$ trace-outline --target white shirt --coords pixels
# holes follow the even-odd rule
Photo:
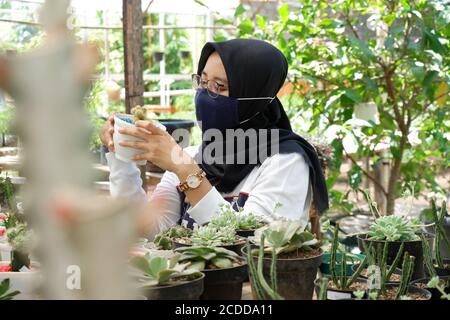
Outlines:
[[[248,197],[243,207],[243,213],[250,212],[261,216],[268,221],[272,221],[275,217],[283,217],[293,220],[299,220],[306,225],[309,219],[309,210],[312,198],[312,190],[309,179],[309,168],[301,155],[297,153],[277,154],[266,159],[261,165],[254,168],[237,186],[231,193],[221,193],[214,187],[194,206],[189,208],[187,212],[200,225],[207,223],[219,212],[220,204],[230,204],[223,197],[238,197],[240,193],[247,193]],[[148,201],[147,196],[142,187],[142,181],[140,177],[140,172],[135,163],[127,163],[117,159],[113,153],[107,153],[106,157],[110,168],[110,192],[113,197],[124,197],[137,201]],[[160,182],[156,187],[150,198],[150,202],[164,203],[164,212],[159,222],[157,230],[153,230],[148,236],[151,240],[159,232],[177,224],[181,217],[181,199],[176,187],[180,182],[177,176],[171,172],[165,172]],[[193,157],[198,151],[199,146],[185,148],[187,152]],[[278,202],[282,205],[274,214],[274,209]]]

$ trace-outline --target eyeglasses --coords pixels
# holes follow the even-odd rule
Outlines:
[[[195,90],[202,89],[206,89],[208,94],[211,98],[217,98],[224,87],[225,89],[225,85],[220,84],[213,80],[203,80],[200,75],[196,74],[192,74],[192,85]]]

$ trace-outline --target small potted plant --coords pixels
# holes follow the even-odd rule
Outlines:
[[[236,230],[237,235],[242,237],[246,237],[253,236],[255,230],[261,227],[266,224],[263,219],[263,218],[252,213],[244,213],[243,208],[236,205],[239,211],[235,211],[231,205],[222,204],[220,207],[220,213],[211,220],[208,224],[219,228],[231,226]]]
[[[153,241],[156,247],[161,250],[169,250],[174,249],[174,245],[173,240],[179,238],[183,239],[188,238],[192,235],[192,230],[181,226],[175,226],[161,232],[155,236],[154,241]]]
[[[316,277],[318,268],[321,263],[323,253],[315,236],[299,221],[280,219],[274,221],[263,227],[256,230],[254,236],[248,239],[258,248],[250,249],[250,244],[243,251],[247,256],[247,263],[249,264],[250,278],[252,285],[252,291],[257,298],[269,298],[278,299],[283,298],[291,300],[311,300],[313,295],[314,285],[314,281]],[[254,267],[257,262],[257,268]],[[269,282],[264,279],[270,279]]]
[[[144,256],[136,256],[131,259],[130,264],[139,272],[133,274],[141,292],[147,299],[154,300],[197,300],[203,292],[203,284],[204,274],[194,269],[186,270],[187,263],[183,264],[178,263],[181,254],[174,255],[170,258],[159,256],[152,256],[148,254]]]
[[[159,128],[165,130],[165,127],[160,123],[156,121],[152,121],[150,117],[147,116],[147,112],[146,108],[138,105],[131,110],[131,114],[116,113],[114,116],[114,133],[113,137],[115,150],[115,154],[118,159],[127,162],[133,162],[132,158],[142,151],[134,148],[120,146],[118,141],[141,141],[141,139],[133,136],[122,134],[119,131],[119,129],[124,128],[130,128],[134,127],[134,122],[141,120],[146,120],[151,121]],[[147,160],[141,160],[136,162],[139,165],[145,165]]]
[[[420,279],[414,280],[411,284],[423,289],[427,289],[431,294],[431,300],[440,300],[443,295],[449,296],[450,292],[450,276],[444,276],[438,277],[436,270],[436,266],[433,262],[432,251],[426,239],[422,239],[423,248],[424,256],[424,261],[427,273],[427,277]],[[432,281],[430,286],[429,287],[430,281]]]
[[[414,265],[415,257],[408,254],[406,251],[403,258],[401,278],[399,284],[386,283],[386,277],[382,275],[381,276],[379,285],[374,287],[369,283],[368,295],[369,299],[380,300],[429,300],[431,297],[431,293],[427,290],[419,288],[411,284],[412,275],[414,271]],[[371,284],[373,280],[377,281],[375,276],[368,279]]]
[[[0,261],[0,282],[9,278],[11,289],[21,292],[17,297],[19,299],[27,299],[36,297],[36,293],[40,283],[40,275],[37,263],[30,260],[30,254],[34,236],[31,230],[29,230],[26,224],[18,222],[12,226],[13,222],[11,221],[7,221],[9,226],[6,232],[8,243],[11,248],[10,257],[10,261]],[[10,219],[14,219],[11,215]]]
[[[239,254],[241,249],[245,243],[245,239],[237,235],[234,226],[217,227],[213,225],[209,224],[207,225],[201,226],[194,230],[193,231],[191,236],[187,237],[183,237],[175,238],[173,241],[175,248],[189,246],[199,246],[218,247],[222,247],[235,252]]]
[[[180,263],[189,263],[185,269],[195,269],[205,274],[204,283],[204,291],[200,299],[207,300],[240,300],[242,295],[242,288],[243,282],[248,278],[247,269],[247,265],[244,259],[235,252],[219,247],[181,247],[174,250],[182,254],[179,260]]]
[[[330,267],[331,275],[322,279],[317,279],[315,282],[316,293],[319,297],[322,282],[325,278],[328,282],[326,292],[326,298],[330,300],[335,300],[355,298],[354,292],[360,290],[367,290],[367,284],[365,279],[359,278],[361,272],[365,266],[367,258],[363,257],[362,263],[360,259],[359,267],[349,276],[347,273],[347,261],[353,259],[352,255],[344,251],[339,252],[339,245],[338,238],[339,230],[336,226],[334,233],[330,251]]]

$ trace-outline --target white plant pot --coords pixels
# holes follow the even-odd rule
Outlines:
[[[9,244],[5,241],[6,242],[1,242],[0,240],[0,262],[3,261],[9,261],[11,258],[11,248]]]
[[[26,272],[0,272],[0,283],[5,279],[10,279],[10,287],[8,292],[19,291],[21,293],[17,295],[12,299],[20,300],[24,300],[37,299],[38,297],[37,291],[41,283],[41,274],[38,270],[39,264],[33,261],[31,264],[34,270]],[[0,266],[5,266],[10,264],[10,261],[0,261]]]
[[[133,119],[133,116],[126,114],[116,114],[114,117],[115,124],[114,127],[114,133],[113,137],[115,150],[115,154],[116,158],[122,161],[130,163],[133,162],[137,163],[139,165],[145,165],[147,161],[146,160],[134,161],[132,160],[134,156],[142,153],[142,150],[137,149],[129,147],[124,147],[119,145],[119,141],[141,141],[143,140],[129,135],[120,134],[118,130],[121,128],[130,128],[134,127],[134,124],[128,123],[120,118],[124,118]],[[155,121],[153,123],[158,127],[164,130],[166,130],[165,126]]]

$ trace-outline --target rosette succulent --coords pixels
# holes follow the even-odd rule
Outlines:
[[[383,241],[381,240],[392,241],[411,241],[418,240],[421,238],[415,233],[418,229],[418,224],[415,223],[400,216],[391,215],[387,216],[383,216],[375,220],[375,221],[371,226],[368,233],[368,240],[376,240]]]

